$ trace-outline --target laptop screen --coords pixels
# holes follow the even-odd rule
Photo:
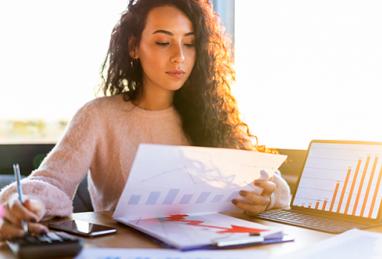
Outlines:
[[[312,141],[310,145],[304,168],[300,177],[299,183],[292,204],[295,207],[316,210],[368,219],[374,219],[378,218],[382,195],[382,143],[339,141]]]

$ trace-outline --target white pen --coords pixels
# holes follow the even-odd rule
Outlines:
[[[16,180],[17,191],[18,193],[18,198],[21,204],[23,204],[23,196],[21,184],[21,178],[19,166],[18,164],[13,164],[13,169]],[[28,233],[28,225],[26,221],[21,221],[22,228],[24,232],[24,234]]]
[[[220,247],[235,246],[252,244],[260,243],[264,242],[264,237],[260,236],[240,236],[238,237],[230,237],[222,238],[215,240],[215,245],[218,247]]]

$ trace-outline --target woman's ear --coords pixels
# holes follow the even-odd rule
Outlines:
[[[137,59],[139,58],[138,51],[138,47],[135,39],[133,38],[131,38],[128,43],[129,53],[129,54],[132,59]]]

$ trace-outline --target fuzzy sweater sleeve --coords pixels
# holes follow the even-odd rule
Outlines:
[[[276,184],[276,188],[274,192],[272,193],[271,197],[271,201],[267,209],[289,209],[290,207],[291,198],[291,194],[289,186],[278,171],[277,172],[276,171],[270,180]]]
[[[71,214],[73,209],[72,204],[72,200],[77,187],[88,171],[94,155],[96,143],[97,129],[97,122],[94,101],[88,103],[78,111],[69,124],[63,137],[47,156],[43,161],[38,169],[32,172],[30,176],[22,180],[22,188],[25,195],[38,199],[44,203],[46,210],[44,218],[48,218],[54,216],[66,216]],[[16,191],[16,185],[13,183],[1,189],[0,200],[1,204],[5,203]]]

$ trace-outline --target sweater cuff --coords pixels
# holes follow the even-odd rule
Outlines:
[[[43,220],[56,216],[63,217],[69,216],[73,210],[72,200],[65,193],[55,186],[49,183],[38,180],[23,179],[21,183],[22,183],[22,187],[23,193],[31,198],[35,198],[41,201],[45,206],[45,214]],[[3,188],[0,194],[0,203],[2,204],[6,203],[13,194],[17,192],[16,183],[13,183]]]
[[[287,183],[282,177],[279,172],[276,172],[270,180],[276,184],[276,188],[274,192],[272,193],[271,198],[270,204],[268,205],[267,209],[288,209],[290,208],[291,196],[289,185]]]

